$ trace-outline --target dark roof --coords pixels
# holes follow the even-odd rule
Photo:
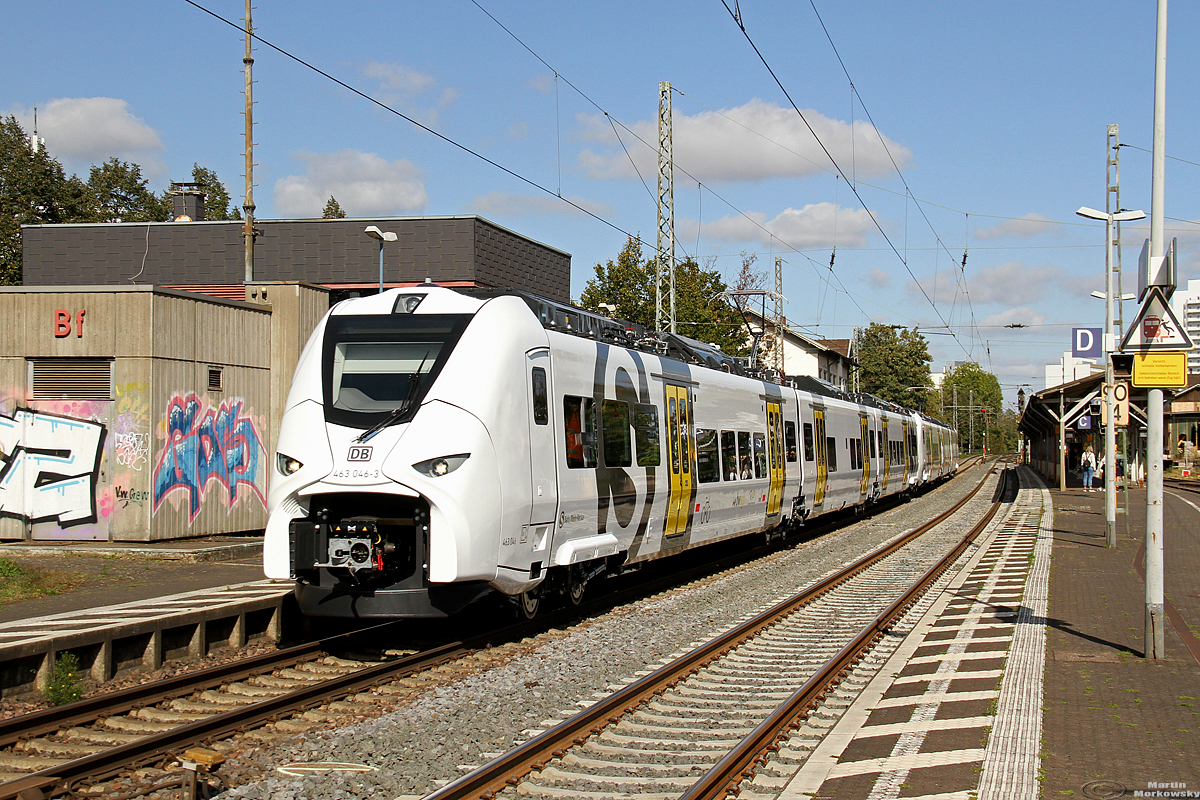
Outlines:
[[[379,243],[363,233],[368,224],[398,234],[398,241],[384,244],[384,282],[468,282],[473,285],[522,289],[565,302],[570,300],[570,254],[519,235],[478,216],[352,219],[256,220],[254,281],[302,281],[326,285],[375,285],[379,278]],[[241,284],[245,278],[243,221],[203,221],[189,222],[38,225],[22,226],[23,284],[30,286],[157,284],[181,286]]]

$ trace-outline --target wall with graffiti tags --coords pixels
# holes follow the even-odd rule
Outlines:
[[[264,525],[270,442],[271,309],[144,287],[122,291],[96,287],[94,291],[44,292],[27,295],[0,291],[0,312],[19,322],[0,333],[0,539],[148,541],[260,530]]]

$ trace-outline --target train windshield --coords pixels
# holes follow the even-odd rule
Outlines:
[[[364,315],[360,316],[333,316],[328,320],[323,351],[323,381],[325,417],[328,422],[357,428],[368,428],[382,423],[405,422],[411,418],[458,340],[470,315]]]

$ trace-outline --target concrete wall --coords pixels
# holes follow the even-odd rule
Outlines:
[[[89,539],[146,541],[259,529],[265,525],[265,495],[269,467],[271,319],[270,308],[150,287],[92,287],[62,291],[18,288],[0,289],[0,318],[12,321],[0,333],[0,539]],[[112,371],[101,392],[90,381],[71,382],[91,368]],[[40,395],[31,381],[31,364],[58,378],[57,383],[42,382]]]

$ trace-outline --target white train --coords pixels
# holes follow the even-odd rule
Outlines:
[[[948,476],[958,467],[956,433],[925,415],[863,395],[848,395],[810,377],[781,382],[747,376],[733,359],[699,342],[659,333],[517,292],[463,292],[427,285],[338,303],[317,326],[299,360],[281,424],[269,494],[264,566],[269,578],[294,579],[301,609],[311,615],[374,617],[433,617],[451,614],[493,590],[511,596],[525,615],[535,614],[540,595],[553,589],[578,602],[589,579],[707,543],[759,532],[778,533],[817,515],[870,502]]]

